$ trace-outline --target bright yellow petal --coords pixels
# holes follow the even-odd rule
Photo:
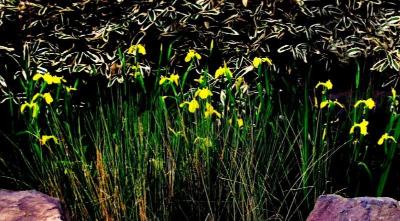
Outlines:
[[[166,81],[167,80],[169,79],[163,76],[162,75],[159,81],[159,85],[163,85]]]
[[[370,109],[373,109],[375,107],[375,103],[370,97],[369,99],[365,101],[366,106]]]
[[[46,141],[52,140],[57,144],[59,143],[57,138],[55,136],[51,135],[50,136],[48,135],[42,135],[41,139],[40,140],[41,145],[44,145],[48,142]]]
[[[215,78],[218,79],[219,77],[224,75],[224,68],[220,67],[216,70],[215,74]]]
[[[244,125],[244,122],[242,118],[238,118],[237,121],[239,129],[240,128]]]
[[[316,88],[321,87],[319,86],[323,87],[324,90],[331,90],[333,87],[333,85],[331,81],[329,80],[325,81],[327,82],[318,82],[316,86],[314,87]]]
[[[262,59],[258,57],[255,57],[253,60],[253,66],[256,68],[258,68],[261,63],[262,63]]]
[[[38,73],[34,75],[32,79],[32,80],[36,81],[44,77],[43,76],[41,73]]]
[[[322,109],[326,107],[329,103],[329,101],[327,100],[323,101],[320,103],[320,109]]]
[[[343,109],[344,107],[344,105],[339,102],[336,100],[335,99],[334,104],[335,104],[339,106],[339,107]]]
[[[131,45],[129,48],[127,53],[130,54],[134,54],[136,51],[136,45]]]
[[[198,104],[197,100],[193,99],[189,104],[189,112],[193,113],[197,112],[196,111],[199,107],[199,102]]]
[[[53,101],[53,99],[50,93],[45,93],[44,95],[43,93],[43,98],[44,98],[46,103],[49,104],[51,104]]]
[[[146,49],[145,48],[142,44],[138,44],[137,46],[138,52],[139,54],[146,55]]]
[[[331,81],[329,79],[326,83],[325,81],[325,87],[328,89],[326,90],[331,90],[333,87],[333,85]]]
[[[200,98],[204,100],[205,99],[206,99],[210,96],[212,96],[212,92],[207,88],[202,88],[204,89],[198,89],[195,94],[195,97],[199,96]]]
[[[364,119],[363,120],[360,124],[359,126],[360,128],[360,133],[365,136],[366,135],[368,134],[367,129],[367,125],[368,127],[369,122]]]
[[[73,87],[68,87],[67,85],[66,90],[69,94],[71,91],[77,91],[77,89]]]
[[[196,52],[195,55],[195,57],[198,59],[196,60],[201,60],[201,55],[200,54]]]
[[[185,62],[190,62],[191,60],[191,58],[189,54],[187,54],[185,58]]]
[[[179,81],[179,75],[175,74],[171,74],[170,79],[172,81],[178,86],[179,84],[178,79]]]
[[[272,65],[272,60],[270,58],[266,57],[265,56],[262,60],[262,62],[266,62],[270,65]]]
[[[43,76],[43,78],[46,83],[50,85],[53,84],[53,75],[52,77],[49,73],[45,73]]]
[[[190,49],[185,58],[185,62],[190,62],[193,58],[194,56],[195,58],[195,54],[196,52],[194,50]]]
[[[27,106],[28,107],[31,105],[29,103],[25,102],[25,103],[21,105],[20,110],[21,113],[23,113]]]
[[[32,102],[34,102],[38,99],[36,98],[42,97],[42,94],[38,93],[36,93],[33,97],[31,101]]]

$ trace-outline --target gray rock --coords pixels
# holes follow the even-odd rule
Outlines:
[[[63,220],[61,203],[58,199],[51,197],[35,190],[19,191],[0,190],[0,221],[61,221]]]
[[[400,206],[399,202],[391,198],[383,197],[368,197],[346,198],[336,195],[321,195],[318,199],[313,210],[306,221],[400,221]]]

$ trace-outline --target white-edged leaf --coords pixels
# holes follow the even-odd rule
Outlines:
[[[281,47],[277,50],[278,53],[282,53],[292,49],[294,47],[291,45],[285,45]]]

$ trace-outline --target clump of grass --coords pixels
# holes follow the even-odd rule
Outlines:
[[[251,68],[256,75],[254,86],[248,84],[243,76],[225,63],[212,73],[207,65],[200,62],[202,56],[191,49],[185,57],[186,66],[182,74],[176,73],[175,68],[161,65],[172,57],[172,44],[168,47],[166,55],[161,46],[155,81],[147,84],[140,57],[147,55],[143,45],[133,45],[126,53],[119,49],[119,65],[122,73],[117,79],[120,83],[105,89],[97,89],[98,100],[92,103],[93,108],[79,108],[73,103],[75,93],[79,93],[78,81],[72,86],[62,78],[49,74],[34,75],[32,79],[22,83],[26,89],[27,101],[22,111],[27,125],[25,133],[29,135],[29,149],[21,153],[32,178],[40,183],[39,189],[64,200],[75,220],[172,220],[176,219],[255,220],[277,219],[284,220],[305,220],[303,211],[310,208],[314,199],[329,188],[330,159],[340,149],[358,138],[358,126],[351,138],[339,143],[340,126],[337,122],[338,114],[346,108],[338,100],[330,100],[329,93],[333,86],[332,81],[320,82],[315,86],[306,77],[304,93],[294,99],[297,106],[286,102],[274,84],[278,80],[274,75],[272,62],[268,57],[254,59]],[[378,193],[382,193],[396,146],[385,146],[389,157],[385,165]],[[357,123],[368,110],[353,109],[353,121]],[[394,114],[386,132],[400,131],[393,126],[398,116]],[[309,92],[314,87],[314,100]],[[400,134],[395,132],[395,140]],[[359,154],[354,153],[355,161]]]

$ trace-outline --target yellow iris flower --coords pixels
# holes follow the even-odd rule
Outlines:
[[[48,142],[46,141],[52,140],[57,144],[59,143],[57,137],[56,137],[52,135],[42,135],[40,139],[39,140],[41,145],[44,145]]]
[[[141,44],[137,44],[135,45],[131,45],[129,48],[127,53],[129,54],[136,55],[138,53],[144,55],[146,55],[146,51],[145,47]]]
[[[195,97],[199,96],[200,98],[204,100],[205,99],[206,99],[210,96],[212,96],[212,92],[207,88],[202,88],[204,89],[198,89],[195,94]]]
[[[35,102],[37,99],[38,98],[40,97],[44,99],[47,104],[51,104],[54,101],[50,93],[48,93],[42,94],[38,93],[34,95],[32,99],[32,102]]]
[[[60,84],[61,82],[65,82],[67,81],[62,78],[64,77],[53,76],[49,73],[48,72],[44,74],[39,73],[35,74],[32,79],[35,81],[38,81],[39,79],[43,79],[46,83],[50,85],[53,84]]]
[[[370,98],[366,100],[360,100],[355,103],[354,107],[357,108],[359,105],[364,104],[366,108],[371,109],[373,109],[375,106],[375,102]]]
[[[53,99],[50,93],[46,93],[41,96],[45,99],[45,101],[47,104],[51,104],[53,101]]]
[[[382,135],[380,139],[379,139],[377,143],[378,145],[382,145],[384,142],[385,141],[389,139],[396,143],[396,141],[394,137],[389,135],[387,134],[389,133],[386,133]]]
[[[329,80],[325,81],[327,82],[318,82],[318,84],[314,87],[316,88],[320,87],[320,86],[324,88],[324,90],[331,90],[333,87],[333,85],[331,81]]]
[[[171,74],[170,77],[161,76],[159,83],[159,85],[162,85],[167,82],[175,83],[178,87],[179,83],[179,75],[175,74]]]
[[[72,91],[76,91],[78,90],[74,87],[70,87],[68,86],[66,87],[65,88],[68,93],[70,93]]]
[[[227,66],[226,62],[224,62],[224,67],[220,67],[216,70],[215,74],[215,78],[217,79],[222,76],[224,76],[228,78],[232,78],[233,76],[232,72],[230,70]]]
[[[258,68],[260,64],[265,63],[265,62],[269,64],[270,65],[272,65],[273,64],[271,59],[267,57],[262,58],[256,57],[253,60],[253,66],[256,68]]]
[[[196,111],[200,106],[198,102],[196,101],[198,100],[193,99],[192,101],[188,102],[187,101],[181,104],[180,105],[181,108],[185,106],[186,105],[190,106],[189,107],[188,110],[190,111],[188,112],[195,113]]]
[[[354,133],[355,128],[357,128],[357,126],[360,130],[360,134],[365,136],[366,135],[368,134],[367,129],[367,125],[368,127],[369,122],[364,119],[363,119],[361,123],[354,123],[354,124],[351,128],[349,133],[352,134]]]
[[[244,123],[243,119],[242,118],[238,118],[237,120],[238,126],[239,128],[243,127]]]
[[[336,105],[340,107],[340,108],[344,108],[344,106],[336,100],[335,101],[329,100],[324,100],[326,101],[322,101],[320,104],[320,109],[322,109],[329,106],[329,107],[333,106],[337,106]]]
[[[195,59],[199,60],[201,59],[201,55],[194,50],[190,49],[185,58],[185,62],[190,62],[193,58],[197,58]]]
[[[209,103],[207,101],[206,106],[205,116],[206,118],[211,117],[214,113],[219,119],[221,116],[221,114],[215,110],[213,106]]]
[[[32,110],[32,117],[35,118],[38,116],[39,112],[40,109],[38,104],[35,102],[29,102],[31,103],[25,102],[25,103],[21,105],[20,110],[20,111],[22,114],[27,107]]]

